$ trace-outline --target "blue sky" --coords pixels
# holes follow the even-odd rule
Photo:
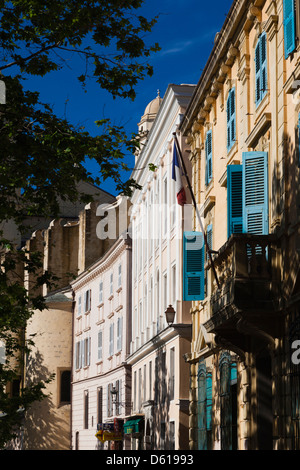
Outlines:
[[[107,116],[117,125],[124,125],[129,133],[137,131],[137,125],[148,103],[157,96],[158,88],[162,97],[170,83],[181,84],[181,83],[196,84],[199,79],[212,48],[215,35],[221,28],[232,4],[232,0],[216,0],[210,2],[195,0],[145,0],[144,5],[138,13],[149,18],[159,15],[158,21],[146,41],[152,44],[158,42],[162,50],[154,55],[149,59],[154,68],[154,75],[140,82],[136,89],[137,95],[135,101],[120,99],[113,100],[108,93],[102,91],[96,83],[88,82],[87,93],[83,91],[76,77],[80,74],[78,70],[82,65],[79,58],[70,61],[62,71],[53,73],[41,78],[30,78],[24,86],[39,91],[41,100],[50,104],[58,116],[66,116],[71,123],[83,125],[93,136],[98,132],[94,122]],[[116,194],[112,181],[105,181],[101,187],[112,194]],[[88,163],[88,168],[93,174],[96,168],[92,163]],[[133,157],[126,162],[132,167],[134,161]],[[124,181],[131,176],[128,172],[123,177]]]

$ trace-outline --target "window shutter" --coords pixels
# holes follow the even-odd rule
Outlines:
[[[79,317],[81,314],[81,298],[82,300],[81,296],[79,296],[78,301],[78,308],[77,313]]]
[[[84,341],[83,339],[80,343],[80,352],[81,350],[80,359],[80,368],[84,367],[85,361],[85,354]]]
[[[261,79],[260,81],[261,75],[261,55],[260,51],[261,47],[260,45],[260,41],[258,41],[255,51],[255,78],[256,84],[255,82],[256,98],[256,104],[260,103],[261,97]]]
[[[267,81],[268,83],[267,74],[267,42],[266,33],[262,33],[260,37],[257,44],[255,51],[255,70],[256,90],[255,88],[256,98],[255,96],[256,105],[258,105],[267,92]]]
[[[198,373],[198,450],[207,450],[206,433],[206,376],[205,367],[202,366]]]
[[[211,373],[208,373],[206,379],[206,428],[208,431],[212,429],[212,377]]]
[[[114,324],[111,324],[110,326],[110,330],[109,347],[109,352],[110,356],[112,356],[114,352]]]
[[[207,186],[210,182],[212,178],[212,131],[208,131],[206,136],[205,149],[206,166],[205,171],[205,183]]]
[[[242,192],[242,165],[227,165],[227,199],[228,215],[227,213],[228,221],[228,239],[232,233],[243,233],[243,215]]]
[[[269,229],[268,224],[268,154],[265,152],[245,152],[243,155],[243,230],[245,233],[260,234],[268,234]]]
[[[290,54],[296,49],[296,23],[295,18],[296,20],[295,9],[295,4],[294,0],[283,0],[283,4],[284,26],[284,33],[285,55],[286,60]]]
[[[99,303],[101,304],[103,301],[103,281],[101,281],[99,285]]]
[[[261,97],[262,97],[266,94],[267,90],[267,42],[266,35],[264,32],[261,36]]]
[[[207,227],[207,232],[206,237],[207,235],[207,241],[209,249],[212,250],[212,224],[209,224]],[[209,259],[209,255],[207,251],[207,260]]]
[[[183,300],[204,300],[204,238],[202,232],[184,232],[183,237],[183,289]]]
[[[235,88],[233,88],[229,93],[227,101],[227,151],[229,151],[233,145],[236,139],[236,117],[235,96]]]
[[[98,360],[101,360],[102,358],[102,331],[99,331],[98,334]]]
[[[117,321],[117,349],[119,352],[122,348],[122,317],[119,317]]]

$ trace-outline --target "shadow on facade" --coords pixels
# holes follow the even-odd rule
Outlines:
[[[40,402],[35,402],[26,413],[24,421],[24,439],[23,450],[69,450],[70,446],[70,433],[69,429],[70,423],[70,405],[66,405],[58,408],[53,402],[50,391],[47,397]],[[34,383],[48,380],[51,374],[44,364],[44,360],[41,354],[37,351],[34,356],[32,355],[29,357],[27,367],[27,381]],[[50,384],[49,390],[56,386],[55,378]]]

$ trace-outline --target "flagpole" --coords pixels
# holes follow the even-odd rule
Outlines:
[[[207,250],[211,264],[214,275],[218,287],[220,290],[220,286],[218,278],[212,257],[211,250],[209,246],[200,215],[192,188],[187,172],[185,164],[182,155],[179,144],[178,142],[176,133],[173,133],[174,137],[175,144],[180,158],[181,164],[189,189],[192,199],[193,203],[203,236],[204,236],[204,240]]]

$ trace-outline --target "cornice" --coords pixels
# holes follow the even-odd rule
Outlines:
[[[255,20],[258,21],[260,14],[260,10],[265,0],[257,0],[249,4],[249,1],[243,0],[235,0],[233,3],[222,28],[218,36],[196,88],[179,129],[185,135],[187,135],[193,122],[198,119],[205,119],[205,100],[210,92],[210,96],[225,82],[227,74],[230,73],[230,68],[235,59],[238,55],[238,50],[232,40],[237,29],[241,27],[241,21],[243,17],[248,14],[248,22],[246,22],[247,15],[243,24],[243,29],[247,28],[250,30]],[[208,89],[213,82],[213,88],[209,93]],[[202,115],[198,117],[199,111],[202,111]],[[249,8],[253,9],[249,13]],[[201,104],[201,109],[198,108]]]
[[[131,249],[131,238],[119,238],[111,248],[106,252],[102,258],[88,268],[77,277],[71,284],[74,291],[81,289],[85,285],[93,280],[101,274],[111,268],[113,264],[119,257],[124,251]]]

